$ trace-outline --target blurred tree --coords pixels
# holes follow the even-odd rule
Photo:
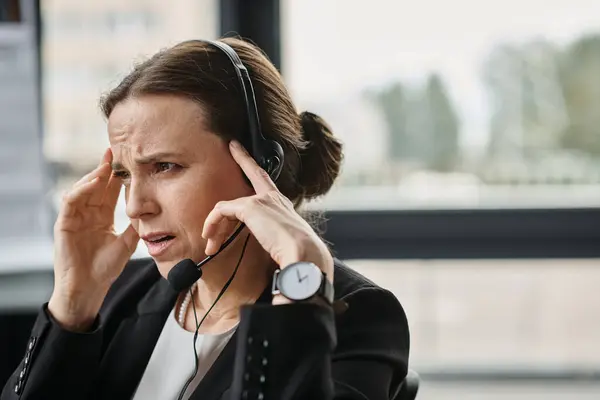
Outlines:
[[[429,132],[422,132],[428,140],[428,148],[424,149],[428,165],[431,169],[444,172],[454,170],[460,155],[459,152],[459,119],[449,97],[444,83],[439,74],[432,74],[428,79],[423,98],[426,104],[427,116],[429,123]]]
[[[487,87],[491,105],[490,136],[488,143],[488,153],[491,158],[516,159],[523,161],[531,161],[550,151],[554,151],[560,147],[560,132],[566,126],[568,119],[562,88],[559,66],[560,54],[552,44],[545,41],[535,41],[522,46],[502,45],[493,50],[484,65],[483,79]]]
[[[494,49],[484,66],[484,79],[490,96],[492,111],[490,122],[490,137],[488,150],[490,155],[517,156],[527,159],[541,151],[566,149],[574,150],[593,156],[600,155],[600,50],[600,34],[580,38],[561,52],[548,42],[537,41],[517,47],[505,45]]]
[[[600,155],[600,35],[593,35],[580,38],[565,50],[561,62],[561,81],[569,118],[568,126],[562,131],[561,145],[565,148],[582,152],[594,156]]]
[[[405,88],[402,83],[397,82],[381,90],[368,92],[367,95],[370,100],[374,101],[381,110],[387,126],[389,134],[388,145],[388,156],[390,160],[396,161],[410,158],[412,153],[413,147],[408,132],[408,112],[409,102]]]
[[[438,74],[432,74],[429,78],[424,89],[414,90],[408,88],[399,81],[381,90],[368,92],[368,97],[380,107],[388,127],[389,137],[388,155],[390,160],[408,162],[441,171],[449,171],[454,168],[459,156],[459,125],[458,118],[447,92],[444,82]]]

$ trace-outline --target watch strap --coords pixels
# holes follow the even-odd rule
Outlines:
[[[332,283],[327,278],[326,274],[323,271],[322,276],[322,282],[318,292],[317,291],[317,295],[319,295],[326,300],[329,305],[333,304],[334,300],[334,287]]]

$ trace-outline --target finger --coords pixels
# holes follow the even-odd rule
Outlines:
[[[240,222],[236,219],[223,218],[217,228],[211,228],[212,231],[209,236],[205,237],[207,240],[207,244],[204,252],[208,255],[215,254],[221,247],[226,240],[231,236]]]
[[[213,237],[212,237],[207,240],[207,244],[205,250],[205,254],[208,255],[206,256],[215,254],[218,251],[225,239],[225,235],[219,234],[218,234]]]
[[[271,179],[267,172],[262,168],[255,161],[239,142],[232,140],[230,144],[231,153],[234,159],[245,173],[257,194],[263,193],[274,190],[278,190],[275,184]]]
[[[121,245],[128,259],[135,251],[140,238],[137,232],[134,228],[132,224],[129,224],[127,228],[123,233],[118,236],[118,240]]]
[[[74,187],[79,186],[90,181],[104,172],[104,168],[112,162],[112,153],[109,147],[104,153],[103,157],[102,157],[101,161],[96,168],[81,178],[73,185]]]
[[[105,163],[100,165],[90,172],[78,180],[73,186],[73,187],[77,187],[82,185],[101,175],[106,172],[106,169],[110,169],[108,163]]]
[[[110,147],[108,147],[105,151],[102,158],[101,163],[100,161],[99,165],[104,165],[102,164],[109,163],[109,165],[112,161],[112,152]]]
[[[109,180],[111,177],[111,169],[109,164],[103,164],[99,169],[100,173],[98,175],[95,179],[98,179],[99,190],[93,192],[88,201],[87,205],[94,206],[98,206],[102,205],[103,200]]]
[[[243,210],[250,198],[241,198],[231,201],[219,202],[209,214],[205,220],[202,233],[202,237],[206,239],[213,237],[221,232],[221,224],[228,222],[226,221],[244,222],[243,217]]]
[[[90,181],[72,189],[72,190],[64,195],[63,200],[63,214],[68,217],[74,215],[77,210],[77,206],[81,204],[85,204],[90,195],[98,188],[99,179],[96,177]]]
[[[115,209],[118,201],[122,186],[122,182],[120,178],[116,177],[111,174],[109,179],[108,184],[104,193],[104,197],[102,201],[103,206],[109,207],[112,211]]]

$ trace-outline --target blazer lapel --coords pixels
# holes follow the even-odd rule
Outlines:
[[[238,331],[236,330],[220,354],[190,397],[190,400],[213,400],[228,399],[227,393],[233,379],[233,370],[236,354]],[[255,303],[262,303],[271,302],[272,297],[271,292],[271,283],[269,283],[259,298]]]
[[[100,390],[95,394],[96,398],[107,399],[131,399],[135,392],[145,370],[168,316],[173,308],[177,298],[177,293],[171,289],[168,281],[161,279],[157,272],[157,279],[150,289],[139,301],[135,310],[118,325],[110,343],[105,351],[99,376],[103,377],[97,386]]]

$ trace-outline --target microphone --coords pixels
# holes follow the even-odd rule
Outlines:
[[[168,280],[171,286],[176,292],[180,292],[190,287],[195,282],[201,278],[202,274],[202,269],[197,267],[196,263],[189,259],[184,259],[175,265],[168,274]]]
[[[175,291],[180,292],[190,287],[195,282],[201,278],[202,274],[202,266],[206,264],[224,250],[239,234],[245,226],[245,224],[241,223],[234,233],[224,242],[216,253],[207,257],[197,264],[192,259],[185,259],[177,263],[171,270],[168,275],[167,279],[171,286]]]

